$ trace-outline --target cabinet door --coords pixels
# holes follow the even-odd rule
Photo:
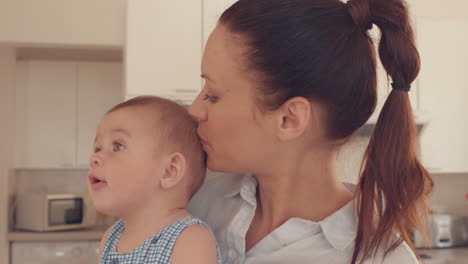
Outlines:
[[[87,62],[78,62],[77,95],[77,157],[76,166],[81,167],[87,167],[89,158],[93,148],[96,129],[99,122],[105,113],[113,106],[121,102],[123,98],[122,79],[122,63]]]
[[[201,87],[200,68],[202,45],[202,0],[180,1],[167,1],[139,0],[137,1],[128,1],[127,18],[127,33],[125,58],[126,62],[125,77],[125,92],[127,98],[137,95],[149,94],[167,97],[174,99],[192,100],[197,94]]]
[[[468,111],[468,105],[466,101],[468,97],[468,72],[466,64],[468,60],[468,37],[466,33],[468,29],[468,19],[464,18],[453,19],[443,18],[420,18],[418,22],[418,45],[421,56],[422,65],[420,79],[420,107],[428,112],[429,119],[427,127],[423,131],[421,137],[421,149],[424,164],[433,171],[452,172],[468,172],[468,119],[466,115]]]
[[[16,140],[16,167],[72,167],[76,157],[75,150],[76,124],[75,120],[76,104],[75,88],[76,84],[76,64],[65,62],[52,62],[39,61],[35,62],[17,62],[17,97],[16,112],[17,120],[16,129],[17,133]]]

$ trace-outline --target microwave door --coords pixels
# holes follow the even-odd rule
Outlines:
[[[69,225],[74,224],[81,224],[83,220],[83,199],[79,198],[75,198],[71,199],[53,199],[49,201],[49,226]]]

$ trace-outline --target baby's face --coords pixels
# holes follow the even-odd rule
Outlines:
[[[96,207],[99,211],[111,215],[121,215],[123,209],[132,208],[143,203],[154,195],[157,185],[157,180],[162,172],[161,161],[163,154],[158,149],[157,128],[154,113],[140,106],[132,106],[119,109],[106,115],[101,121],[97,129],[93,154],[90,158],[90,169],[88,175],[88,189]]]

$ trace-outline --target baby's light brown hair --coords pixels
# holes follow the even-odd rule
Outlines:
[[[204,181],[206,170],[206,154],[203,150],[197,134],[197,121],[189,115],[186,108],[170,100],[155,96],[139,96],[121,103],[110,109],[107,113],[111,113],[120,109],[128,107],[148,107],[150,111],[154,111],[154,121],[159,125],[155,136],[159,137],[162,148],[171,153],[178,152],[185,156],[187,164],[187,174],[191,179],[188,192],[188,200],[192,197],[200,187]]]

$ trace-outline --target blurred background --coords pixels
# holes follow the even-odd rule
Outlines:
[[[0,0],[0,264],[96,263],[96,251],[102,232],[116,219],[94,212],[86,194],[86,174],[96,126],[105,111],[115,104],[132,97],[147,94],[163,96],[189,106],[201,88],[200,65],[203,47],[221,12],[232,4],[235,0],[188,0],[184,1],[124,0],[77,1],[65,0]],[[421,72],[410,93],[415,117],[418,127],[418,152],[424,164],[432,173],[435,179],[435,191],[431,202],[432,212],[430,224],[432,249],[420,249],[426,263],[468,263],[467,235],[468,195],[468,0],[408,0],[422,62]],[[379,111],[389,91],[385,72],[379,71],[379,108],[357,136],[348,142],[339,155],[338,172],[344,181],[356,183],[361,159]],[[416,232],[414,239],[418,247],[427,247]],[[374,27],[372,35],[378,38],[379,30]]]

